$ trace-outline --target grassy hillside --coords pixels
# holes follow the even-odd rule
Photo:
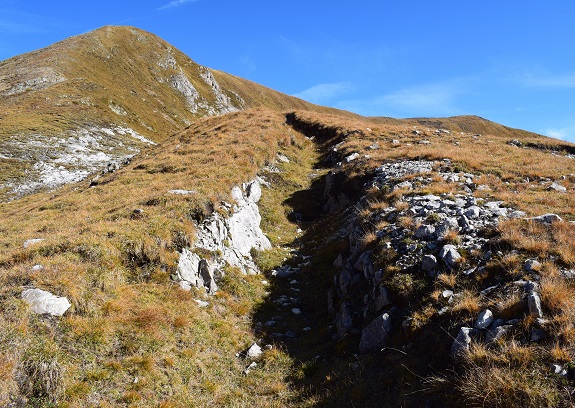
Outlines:
[[[464,406],[480,403],[489,406],[568,406],[571,382],[548,371],[550,363],[571,363],[573,355],[572,321],[574,286],[560,276],[559,270],[574,267],[575,229],[567,222],[553,228],[520,220],[505,221],[491,236],[493,248],[500,251],[487,266],[485,274],[469,280],[457,269],[427,281],[415,276],[410,281],[383,256],[380,266],[390,270],[384,282],[415,320],[409,352],[401,335],[383,352],[357,356],[358,334],[334,340],[326,299],[335,274],[334,261],[349,239],[339,231],[350,211],[363,208],[356,221],[365,227],[365,246],[377,252],[379,238],[372,234],[377,223],[372,219],[385,206],[395,205],[418,191],[363,192],[363,184],[381,163],[424,158],[436,162],[449,158],[455,170],[474,173],[488,189],[475,191],[476,198],[503,200],[533,216],[553,211],[567,220],[574,219],[572,194],[546,190],[548,178],[573,189],[571,145],[472,118],[473,132],[458,131],[470,118],[437,119],[441,129],[458,129],[447,134],[430,125],[413,125],[413,120],[393,121],[300,111],[286,115],[265,109],[254,109],[199,120],[189,127],[142,152],[131,164],[113,173],[47,194],[38,194],[0,205],[2,222],[0,238],[0,322],[0,397],[2,404],[25,400],[31,406],[381,406]],[[214,211],[226,214],[231,186],[252,179],[257,173],[270,183],[261,200],[262,226],[275,248],[255,255],[265,275],[246,276],[229,267],[216,295],[208,297],[202,290],[182,291],[173,279],[180,249],[192,243],[196,224]],[[519,299],[503,292],[486,299],[475,294],[496,280],[504,288],[521,278],[531,278],[522,269],[523,261],[532,256],[542,261],[540,280],[549,337],[540,342],[522,342],[532,322],[527,315],[512,338],[489,349],[478,343],[461,364],[446,355],[454,329],[474,319],[478,310],[504,302],[510,310]],[[20,297],[23,288],[37,287],[68,298],[73,306],[62,318],[34,315]],[[323,210],[326,172],[341,173],[339,190],[351,203],[327,215]],[[440,317],[441,292],[447,288],[467,294],[453,311]],[[269,346],[248,374],[243,372],[252,360],[236,356],[255,342]],[[456,194],[458,187],[435,176],[422,193]],[[271,275],[280,265],[302,266],[294,284]],[[296,287],[301,316],[277,302]],[[25,239],[45,239],[27,248],[22,246]],[[191,196],[168,193],[176,189],[195,191]],[[372,194],[362,205],[353,201],[362,194]],[[355,161],[343,160],[354,152],[360,155]],[[193,299],[210,303],[204,309]],[[277,151],[290,160],[277,160]],[[517,139],[526,147],[507,143]]]
[[[46,48],[0,62],[0,141],[3,147],[0,157],[0,200],[12,199],[40,189],[54,187],[54,173],[61,174],[60,178],[78,180],[88,173],[100,170],[111,162],[121,162],[147,144],[146,140],[158,143],[202,117],[256,107],[264,107],[278,111],[290,109],[310,109],[320,111],[336,111],[317,106],[236,77],[201,66],[157,36],[132,27],[116,27],[108,26],[85,34],[69,38]],[[79,150],[87,156],[82,160],[71,158]]]
[[[384,406],[389,407],[570,407],[575,393],[575,205],[574,144],[503,126],[475,116],[401,119],[369,118],[316,106],[218,71],[208,71],[153,35],[128,27],[107,27],[0,63],[0,183],[31,176],[37,162],[47,162],[57,154],[45,145],[62,146],[69,158],[122,148],[118,155],[135,155],[120,168],[88,175],[84,181],[0,204],[0,406],[62,407],[208,407]],[[198,226],[211,216],[228,217],[233,211],[232,188],[257,177],[262,178],[261,226],[274,248],[250,253],[263,273],[245,276],[239,268],[225,265],[214,296],[201,289],[181,290],[176,272],[181,251],[189,247],[205,259],[217,262],[222,253],[193,247]],[[66,297],[72,305],[62,317],[35,314],[21,295],[32,287]],[[494,341],[487,341],[488,329],[477,328],[464,349],[454,357],[450,351],[462,328],[471,327],[486,308],[504,327]],[[386,313],[392,322],[384,343],[367,352],[361,345],[366,328]],[[445,233],[432,239],[417,237],[420,227],[443,228],[449,209],[457,206],[474,220],[464,231],[461,215]],[[408,263],[414,257],[439,253],[448,244],[460,255],[453,263],[440,259],[430,271],[420,262]],[[256,342],[264,350],[260,357],[246,357],[246,350]],[[387,178],[394,169],[413,165],[416,170]],[[555,214],[551,223],[529,219],[549,212]],[[119,127],[128,128],[158,144],[147,143]],[[371,299],[385,292],[387,298],[375,307]]]

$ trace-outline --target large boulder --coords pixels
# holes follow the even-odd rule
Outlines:
[[[373,320],[368,326],[363,329],[360,341],[359,347],[360,353],[365,353],[378,350],[386,346],[391,330],[391,320],[388,313],[384,313]]]
[[[27,289],[22,292],[22,299],[30,305],[33,312],[39,314],[48,314],[54,316],[61,316],[69,309],[71,305],[66,297],[58,297],[49,292],[39,289]]]

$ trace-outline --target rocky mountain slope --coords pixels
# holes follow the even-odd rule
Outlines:
[[[226,113],[199,112],[185,129],[157,138],[134,122],[117,124],[155,142],[114,171],[91,173],[83,181],[0,204],[0,406],[207,406],[566,407],[573,405],[574,379],[575,248],[574,145],[473,117],[399,119],[366,118],[304,104],[300,110],[287,105],[301,103],[274,93],[252,95],[250,82],[233,89],[246,103],[260,106]],[[147,124],[165,120],[162,114],[141,110]],[[213,73],[223,90],[236,78]],[[42,92],[64,83],[52,81]],[[62,126],[42,118],[43,126]]]
[[[181,52],[154,35],[132,27],[105,27],[92,32],[67,39],[44,49],[12,58],[0,63],[0,140],[3,146],[0,158],[0,198],[11,199],[46,187],[51,188],[73,181],[79,181],[92,172],[121,164],[143,148],[158,142],[189,125],[199,117],[220,114],[257,106],[266,106],[276,109],[323,109],[242,79],[198,65]]]

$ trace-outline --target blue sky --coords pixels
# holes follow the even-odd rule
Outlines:
[[[159,0],[82,2],[76,1],[0,0],[0,60],[49,45],[62,39],[107,25],[132,25],[156,34],[183,51],[198,63],[252,80],[282,92],[298,96],[313,102],[372,116],[410,117],[473,114],[507,125],[575,142],[575,52],[575,3],[571,0],[547,1],[517,0],[472,2],[449,0],[408,0],[302,1]]]

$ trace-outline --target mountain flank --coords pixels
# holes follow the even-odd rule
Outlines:
[[[64,149],[71,160],[125,147],[121,163],[94,172],[85,167],[82,180],[17,198],[0,204],[0,407],[102,406],[411,407],[570,407],[575,389],[575,212],[574,145],[494,123],[476,116],[401,119],[364,117],[308,104],[225,74],[199,67],[155,37],[134,28],[108,27],[2,63],[23,65],[23,58],[73,65],[85,54],[102,64],[96,73],[87,65],[74,76],[64,68],[39,70],[3,85],[5,109],[37,110],[38,125],[27,124],[25,115],[7,120],[1,162],[56,163],[72,171],[72,164],[33,155],[55,139],[74,139],[74,149]],[[106,63],[126,73],[126,90],[104,74]],[[87,97],[95,105],[65,104],[68,93],[75,102]],[[130,63],[115,58],[132,46]],[[198,92],[196,96],[181,75],[171,86],[170,79],[181,73]],[[77,87],[89,77],[95,88]],[[36,130],[10,140],[28,126]],[[66,119],[52,121],[57,111]]]
[[[62,41],[44,49],[12,58],[0,63],[0,140],[4,147],[0,159],[0,181],[3,187],[0,198],[11,199],[45,188],[53,188],[68,182],[81,180],[89,174],[111,165],[115,167],[138,152],[143,147],[160,141],[189,125],[199,118],[253,107],[262,106],[277,110],[304,109],[328,110],[239,78],[198,65],[181,52],[154,35],[132,27],[104,27],[98,30]]]

